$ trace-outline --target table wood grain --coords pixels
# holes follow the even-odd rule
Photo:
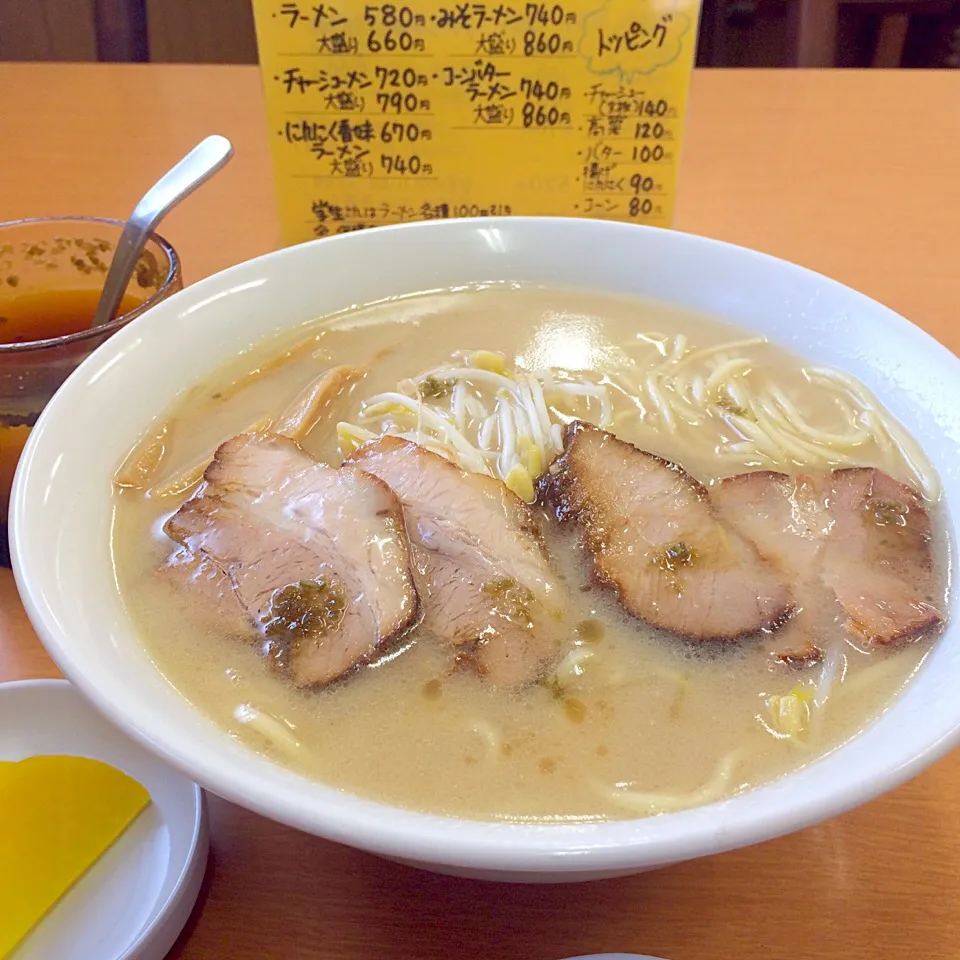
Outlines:
[[[774,842],[637,877],[579,885],[513,887],[434,877],[298,833],[211,797],[212,859],[197,910],[170,957],[180,960],[549,960],[598,951],[638,951],[676,960],[800,960],[804,958],[960,958],[960,754],[954,754],[898,790],[844,816]],[[960,175],[960,77],[952,73],[844,71],[708,72],[695,75],[676,227],[752,246],[812,267],[862,290],[908,316],[955,351],[960,350]],[[235,141],[236,157],[226,170],[169,217],[162,229],[183,255],[188,282],[275,247],[278,236],[259,74],[250,67],[1,65],[0,217],[77,213],[126,216],[144,186],[204,135],[218,131]],[[24,616],[9,572],[0,572],[0,680],[57,675]]]

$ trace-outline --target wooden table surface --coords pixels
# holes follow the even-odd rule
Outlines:
[[[847,958],[960,958],[960,755],[954,754],[900,789],[845,816],[774,842],[638,877],[580,885],[511,887],[434,877],[303,835],[211,797],[213,857],[194,917],[170,956],[179,960],[442,960],[550,960],[599,951],[643,951],[673,960]],[[952,72],[701,72],[695,76],[676,227],[753,246],[832,275],[904,313],[955,351],[960,350],[960,76]],[[0,219],[61,213],[126,216],[142,189],[202,136],[217,131],[233,139],[237,153],[230,167],[169,217],[162,230],[182,253],[188,282],[275,247],[277,231],[259,77],[255,67],[5,65],[0,65]],[[9,571],[0,571],[0,680],[58,675],[24,618]]]

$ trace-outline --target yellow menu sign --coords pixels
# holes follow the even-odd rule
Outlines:
[[[670,226],[690,76],[695,52],[700,0],[565,0],[559,2],[418,0],[398,4],[352,0],[253,0],[284,243],[410,220],[493,215],[560,215],[593,217]]]

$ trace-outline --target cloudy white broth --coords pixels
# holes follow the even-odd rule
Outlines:
[[[922,663],[947,615],[947,545],[937,478],[918,447],[866,389],[840,371],[820,368],[727,324],[665,306],[582,291],[497,286],[413,296],[340,314],[248,351],[184,394],[117,471],[114,553],[119,590],[152,662],[187,701],[245,745],[323,784],[398,806],[467,818],[560,822],[644,817],[710,802],[791,772],[836,748],[881,714]],[[365,566],[355,581],[351,564],[382,563],[383,596]]]

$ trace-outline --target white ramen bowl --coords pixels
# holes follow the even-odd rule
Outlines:
[[[773,783],[711,805],[647,819],[589,824],[539,825],[475,822],[405,811],[341,792],[282,768],[235,741],[185,702],[150,663],[117,590],[111,561],[111,478],[127,452],[179,395],[238,352],[326,314],[395,296],[490,281],[510,281],[592,289],[668,302],[746,327],[805,357],[849,371],[877,393],[923,447],[942,478],[948,508],[960,502],[960,408],[956,401],[960,362],[934,340],[889,309],[831,280],[763,254],[682,233],[590,220],[509,218],[421,223],[361,232],[283,249],[205,279],[151,309],[93,353],[56,394],[34,429],[16,476],[11,512],[11,537],[15,574],[28,614],[47,649],[70,680],[113,722],[212,792],[276,820],[317,835],[439,872],[513,881],[571,881],[627,874],[736,848],[794,831],[864,803],[915,775],[952,748],[960,737],[960,627],[953,621],[903,695],[872,726],[831,754]]]

